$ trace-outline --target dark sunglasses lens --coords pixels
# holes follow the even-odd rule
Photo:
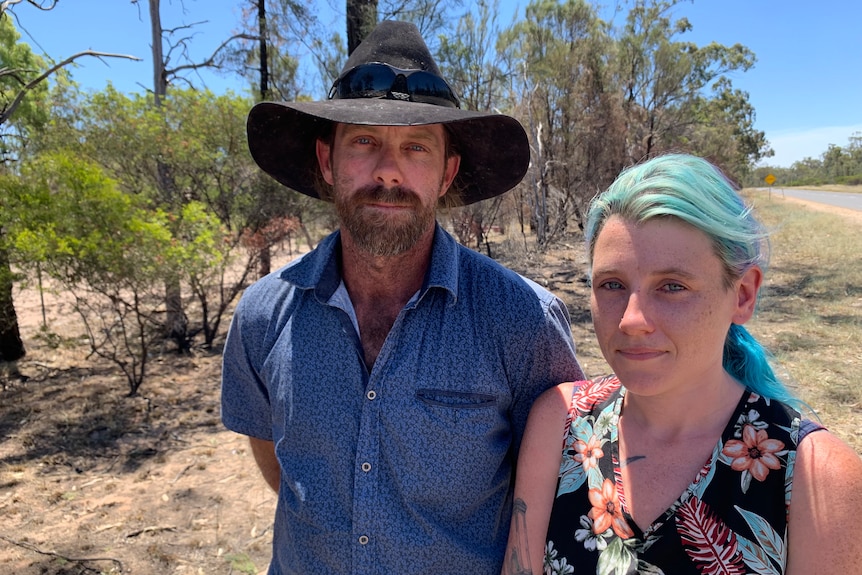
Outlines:
[[[429,73],[420,71],[413,73],[406,77],[408,91],[413,101],[447,105],[448,106],[458,106],[456,98],[449,87],[442,78]]]
[[[402,93],[404,90],[411,101],[435,104],[450,107],[459,107],[459,101],[446,82],[440,77],[425,71],[405,71],[397,70],[383,64],[368,64],[354,67],[335,82],[330,94],[330,98],[348,99],[355,98],[387,97],[391,93]]]
[[[352,69],[338,81],[336,89],[336,98],[358,98],[379,96],[388,92],[396,77],[396,72],[387,66],[370,64]]]

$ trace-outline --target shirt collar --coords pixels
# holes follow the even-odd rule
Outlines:
[[[326,303],[337,289],[341,281],[339,266],[341,255],[340,231],[336,231],[323,239],[313,251],[287,265],[278,275],[281,279],[301,289],[313,289],[318,300]],[[422,289],[412,305],[416,305],[430,288],[441,288],[448,291],[454,304],[457,300],[457,290],[460,252],[458,242],[436,222],[435,231],[429,268]]]

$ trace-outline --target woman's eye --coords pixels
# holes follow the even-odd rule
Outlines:
[[[622,289],[624,285],[617,281],[612,280],[610,281],[601,282],[600,287],[610,290],[615,290]]]

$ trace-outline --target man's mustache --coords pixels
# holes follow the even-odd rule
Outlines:
[[[387,188],[379,184],[364,187],[356,191],[353,197],[353,202],[370,203],[377,203],[404,204],[414,206],[419,205],[420,201],[417,195],[412,191],[402,186],[398,186]]]

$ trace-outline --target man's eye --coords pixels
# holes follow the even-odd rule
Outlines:
[[[607,281],[600,284],[600,287],[610,290],[615,290],[622,289],[623,285],[619,281],[610,280],[612,281]]]
[[[686,289],[683,285],[676,283],[667,283],[662,286],[662,291],[673,292],[683,291]]]

